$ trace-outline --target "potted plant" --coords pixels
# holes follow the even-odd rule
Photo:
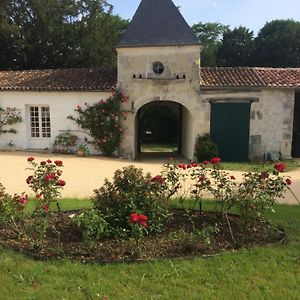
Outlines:
[[[87,144],[83,143],[81,143],[77,148],[77,152],[76,150],[77,156],[82,157],[83,157],[89,154],[89,152]]]

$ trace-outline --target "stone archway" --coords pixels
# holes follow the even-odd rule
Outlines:
[[[135,118],[135,157],[140,154],[146,152],[155,152],[159,154],[163,153],[173,155],[179,155],[189,159],[193,158],[195,131],[195,123],[192,115],[186,107],[179,103],[174,101],[166,101],[159,100],[148,102],[138,108]],[[153,122],[160,122],[160,124],[155,124],[152,127],[149,122],[149,117],[159,110],[164,111],[166,120],[158,120],[161,118],[153,118]],[[154,142],[154,146],[152,151],[145,151],[146,147],[143,148],[147,142],[147,137],[150,142]],[[166,151],[160,151],[160,146],[164,147],[166,144]],[[166,122],[172,123],[173,129],[172,131]],[[155,151],[155,143],[157,143],[157,151]],[[156,133],[160,129],[159,135]],[[145,122],[145,116],[148,118]],[[145,124],[148,125],[149,129]],[[173,147],[168,147],[173,145]]]

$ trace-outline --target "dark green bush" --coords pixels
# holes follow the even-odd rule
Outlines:
[[[132,227],[128,222],[132,213],[143,214],[148,217],[146,229],[147,233],[159,233],[165,224],[169,219],[171,215],[169,209],[169,201],[165,195],[164,190],[164,185],[153,181],[149,173],[144,175],[142,170],[133,166],[129,166],[115,172],[112,183],[106,179],[103,186],[99,189],[94,191],[95,195],[93,201],[95,210],[99,212],[104,218],[111,230],[112,234],[117,235],[126,235],[130,233]]]
[[[204,136],[198,136],[196,142],[195,149],[195,153],[198,161],[201,162],[206,160],[210,160],[213,158],[218,156],[218,150],[216,144],[214,144],[209,134],[205,134]]]

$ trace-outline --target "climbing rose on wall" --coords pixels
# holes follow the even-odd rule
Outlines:
[[[112,156],[118,148],[120,143],[123,130],[120,125],[121,119],[126,119],[126,112],[121,110],[121,103],[127,102],[127,98],[123,95],[121,91],[117,90],[106,100],[101,100],[97,103],[90,105],[86,103],[84,108],[80,107],[75,109],[78,115],[77,117],[69,116],[68,118],[72,120],[92,138],[89,143],[94,145],[95,148],[107,156]]]

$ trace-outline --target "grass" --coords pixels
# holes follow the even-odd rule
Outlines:
[[[0,249],[0,298],[4,300],[25,299],[155,299],[299,299],[300,291],[300,206],[277,205],[276,212],[272,217],[274,222],[281,225],[286,229],[289,239],[287,243],[283,245],[242,250],[236,253],[225,253],[216,257],[174,261],[166,260],[133,264],[97,265],[98,264],[88,265],[63,259],[57,261],[39,262],[8,250]],[[62,204],[63,209],[89,208],[91,204],[90,200],[68,199],[63,199]],[[213,208],[213,203],[205,201],[203,206],[208,209]]]
[[[141,151],[145,153],[151,152],[155,152],[164,153],[164,152],[168,153],[175,152],[178,150],[178,146],[175,144],[155,144],[145,143],[141,145]]]
[[[274,162],[222,162],[222,167],[226,170],[239,171],[250,172],[257,171],[262,172],[260,171],[265,171],[271,168],[272,169],[274,165]],[[286,165],[287,166],[286,171],[291,171],[296,169],[299,168],[299,163],[294,159],[290,159],[292,160],[283,160],[283,161]]]

